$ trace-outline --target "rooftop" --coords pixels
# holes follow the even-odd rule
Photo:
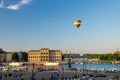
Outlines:
[[[1,47],[0,49],[0,53],[8,53],[4,51],[3,51]]]

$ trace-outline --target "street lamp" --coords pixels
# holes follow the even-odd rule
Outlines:
[[[32,64],[33,67],[32,74],[34,74],[34,69],[35,63]]]
[[[84,59],[83,54],[80,54],[80,56],[82,59],[83,69],[83,73],[84,71]]]
[[[68,59],[68,68],[72,68],[71,63],[71,59]]]
[[[84,58],[83,54],[80,54],[80,56],[82,59],[83,70],[82,71],[82,76],[84,73]]]

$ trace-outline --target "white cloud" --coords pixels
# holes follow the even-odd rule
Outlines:
[[[21,3],[23,4],[27,4],[31,1],[29,0],[22,0]]]
[[[4,7],[2,6],[4,5],[2,0],[1,2],[0,5],[0,8],[4,8],[14,10],[19,10],[21,6],[28,4],[32,1],[30,0],[21,0],[21,1],[15,4]]]
[[[13,10],[18,10],[20,7],[20,5],[16,4],[12,5],[9,6],[5,8]]]

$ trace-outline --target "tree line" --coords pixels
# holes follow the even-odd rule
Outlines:
[[[28,61],[28,56],[27,52],[23,51],[19,51],[21,52],[14,52],[12,55],[12,61],[24,61],[22,62],[27,61]]]
[[[113,53],[101,54],[91,54],[87,57],[90,59],[92,59],[96,58],[100,60],[106,60],[111,61],[116,60],[116,61],[120,60],[120,52],[116,51],[118,52]]]

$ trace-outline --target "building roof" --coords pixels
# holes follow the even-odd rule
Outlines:
[[[59,50],[49,50],[49,48],[42,48],[38,50],[31,50],[27,52],[40,52],[42,50],[47,50],[51,52],[62,52]]]
[[[6,54],[8,52],[6,52],[1,49],[0,50],[0,54],[4,54],[5,53]]]
[[[50,50],[50,52],[62,52],[59,50]]]
[[[29,50],[31,51],[27,51],[30,52],[40,52],[42,50]]]

